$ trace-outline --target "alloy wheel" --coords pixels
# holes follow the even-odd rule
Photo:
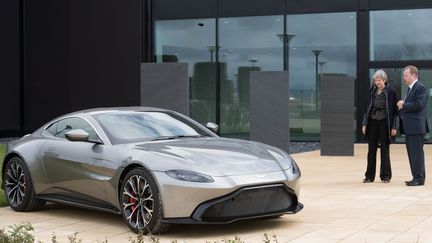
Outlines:
[[[154,209],[155,203],[154,205],[153,193],[150,185],[147,180],[143,177],[139,175],[132,175],[127,181],[124,185],[123,189],[122,198],[122,204],[126,219],[131,226],[135,228],[140,230],[146,228],[151,220],[153,216]]]
[[[21,165],[16,162],[12,162],[8,167],[5,174],[5,189],[6,195],[8,199],[8,202],[12,204],[12,206],[18,206],[22,204],[27,190],[27,185],[26,178],[24,170]]]

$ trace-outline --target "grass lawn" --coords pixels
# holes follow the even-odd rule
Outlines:
[[[0,144],[0,169],[1,171],[4,156],[6,149],[6,145],[4,144]],[[8,205],[6,203],[5,196],[3,190],[0,189],[0,207]],[[2,182],[2,176],[0,171],[0,182]]]

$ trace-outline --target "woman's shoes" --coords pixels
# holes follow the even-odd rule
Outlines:
[[[372,183],[374,180],[366,178],[364,180],[363,178],[363,183]],[[381,180],[383,184],[384,183],[389,183],[390,181],[391,180],[386,178]]]

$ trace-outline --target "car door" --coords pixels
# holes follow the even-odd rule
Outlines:
[[[78,117],[72,117],[63,119],[49,126],[46,130],[53,136],[46,142],[42,156],[42,161],[44,170],[50,184],[46,194],[52,194],[101,203],[107,201],[104,182],[107,181],[110,168],[107,168],[110,163],[104,156],[105,145],[95,143],[76,141],[70,141],[65,138],[65,132],[75,129],[82,129],[90,134],[90,138],[99,139],[98,135],[91,125],[85,119]]]

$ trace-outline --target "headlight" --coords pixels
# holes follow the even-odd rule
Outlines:
[[[282,153],[284,154],[286,159],[289,161],[292,173],[295,174],[300,174],[300,170],[297,164],[293,158],[288,154],[285,152]]]
[[[291,158],[292,172],[294,174],[300,174],[300,170],[296,162],[292,159]]]
[[[210,183],[214,182],[214,179],[210,176],[203,174],[191,171],[179,170],[169,170],[171,171],[166,171],[166,174],[171,177],[179,180],[193,182]]]

